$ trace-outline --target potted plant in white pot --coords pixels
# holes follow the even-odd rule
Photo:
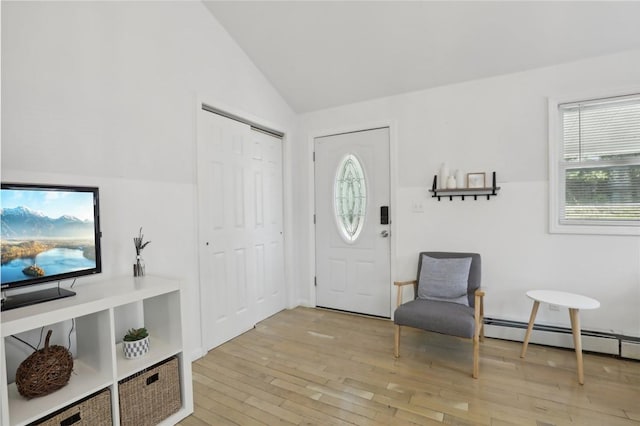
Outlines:
[[[123,339],[123,350],[125,358],[130,359],[134,359],[144,355],[149,351],[149,335],[147,329],[143,327],[139,328],[130,328]]]

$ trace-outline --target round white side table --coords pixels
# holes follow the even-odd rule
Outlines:
[[[582,295],[565,292],[549,290],[530,290],[525,295],[534,301],[528,326],[525,337],[521,354],[521,358],[525,357],[528,344],[540,302],[547,303],[568,308],[571,323],[573,338],[577,361],[578,380],[581,385],[584,384],[584,377],[582,351],[580,328],[579,309],[597,309],[600,305],[599,301]]]

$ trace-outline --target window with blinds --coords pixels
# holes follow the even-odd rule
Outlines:
[[[560,224],[595,225],[617,225],[636,226],[640,225],[640,95],[629,96],[561,104],[558,105],[560,130],[560,154],[558,158],[559,220]]]

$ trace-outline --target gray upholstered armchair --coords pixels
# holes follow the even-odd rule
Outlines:
[[[473,377],[477,379],[479,371],[479,341],[484,339],[483,320],[483,300],[484,292],[480,290],[481,278],[481,256],[475,253],[420,252],[417,279],[412,281],[394,282],[398,289],[397,308],[394,315],[395,331],[395,356],[399,358],[400,330],[402,325],[438,333],[473,339]],[[414,285],[414,300],[402,304],[402,290],[405,285]]]

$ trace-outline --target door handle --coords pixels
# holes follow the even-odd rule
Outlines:
[[[382,230],[384,231],[381,231],[380,235],[384,238],[385,238],[389,236],[389,232],[386,230]]]
[[[387,206],[381,206],[380,209],[380,224],[384,225],[388,225],[389,223],[389,207]]]

